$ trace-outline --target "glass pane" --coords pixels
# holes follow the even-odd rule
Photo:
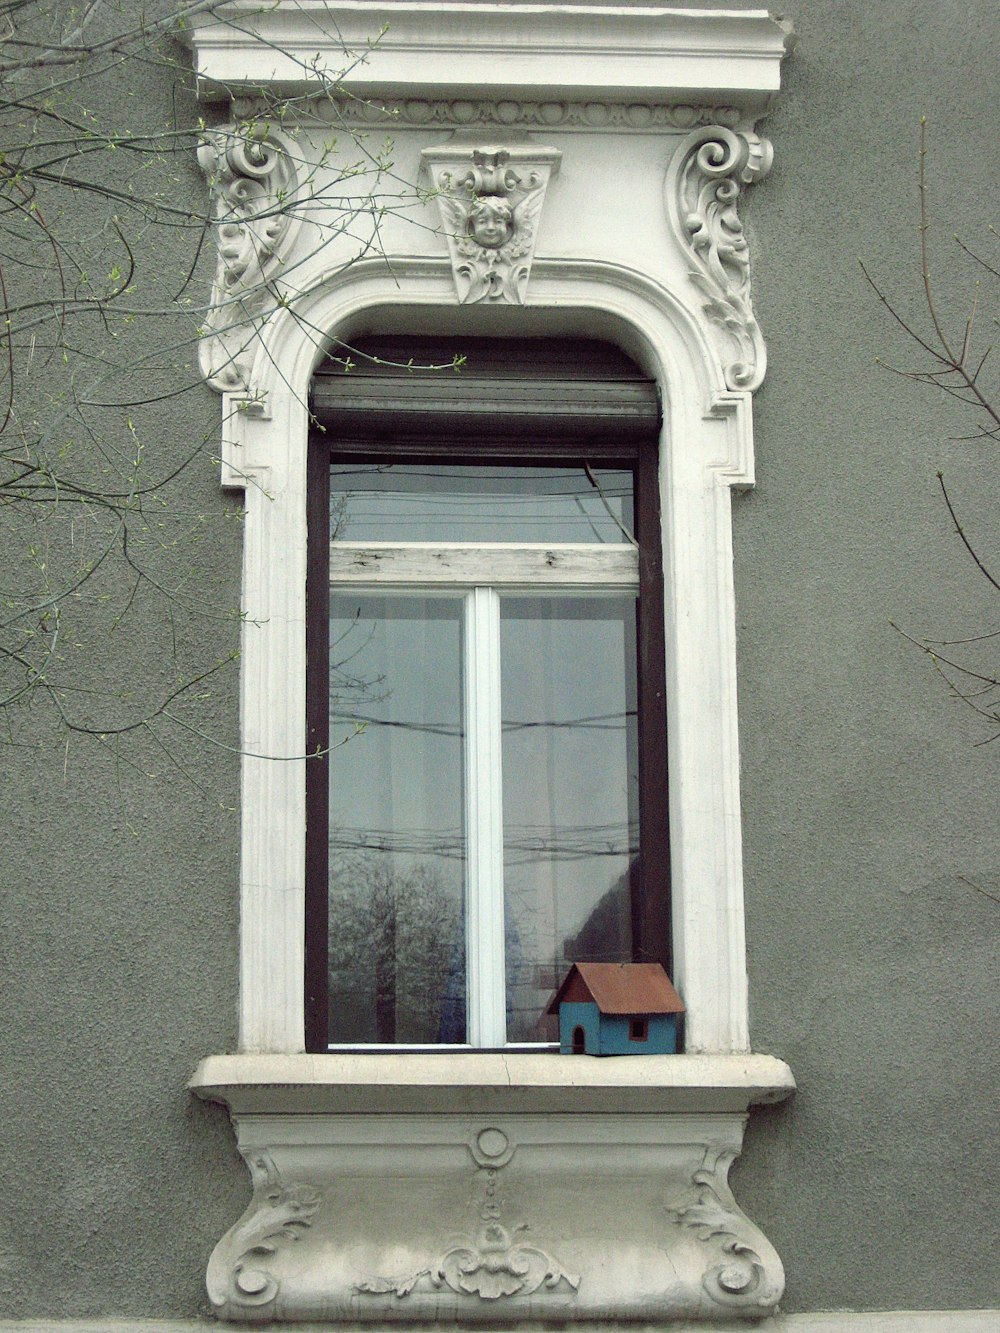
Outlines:
[[[505,897],[509,1042],[557,1041],[557,1020],[543,1013],[571,961],[624,961],[633,958],[633,896],[638,893],[638,752],[635,657],[636,619],[634,597],[510,597],[501,601],[502,720]]]
[[[571,468],[439,466],[435,465],[385,465],[357,463],[331,467],[331,537],[347,541],[586,542],[620,544],[632,530],[632,472],[625,470]]]
[[[330,1040],[334,1043],[432,1043],[465,1041],[464,836],[462,825],[461,602],[459,598],[360,595],[342,591],[330,597]]]

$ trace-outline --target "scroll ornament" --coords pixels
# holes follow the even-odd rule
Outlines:
[[[557,168],[560,157],[558,150],[522,145],[505,148],[487,147],[468,149],[450,146],[424,150],[424,158],[429,164],[444,233],[447,239],[459,302],[471,304],[481,302],[523,304],[535,247],[538,223],[550,175]]]
[[[213,200],[212,226],[219,254],[210,308],[201,337],[200,356],[205,379],[220,392],[247,392],[256,331],[281,300],[275,281],[298,226],[295,208],[296,173],[290,148],[270,129],[228,127],[207,132],[198,148],[198,161],[209,182]]]
[[[246,1213],[219,1242],[210,1259],[206,1275],[206,1286],[211,1303],[222,1317],[236,1309],[261,1309],[272,1304],[278,1294],[280,1282],[271,1270],[271,1260],[282,1246],[293,1243],[310,1227],[321,1200],[317,1192],[303,1185],[283,1184],[269,1158],[262,1157],[250,1163],[254,1184],[254,1196]]]
[[[774,154],[769,142],[755,134],[716,125],[693,130],[678,147],[667,175],[667,211],[683,252],[694,262],[688,276],[705,298],[703,308],[709,319],[722,331],[724,369],[728,388],[755,390],[762,382],[766,367],[766,350],[752,307],[749,270],[749,246],[736,208],[743,188],[768,174]]]
[[[705,1269],[702,1278],[703,1289],[717,1305],[733,1310],[752,1311],[760,1317],[773,1313],[784,1291],[784,1270],[779,1256],[767,1240],[739,1208],[728,1186],[728,1172],[734,1153],[710,1151],[706,1154],[705,1165],[693,1174],[692,1184],[697,1194],[697,1202],[670,1209],[680,1226],[693,1229],[701,1241],[718,1250],[718,1261]]]

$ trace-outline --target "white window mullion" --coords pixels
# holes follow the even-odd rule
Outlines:
[[[467,1042],[476,1047],[503,1047],[506,1038],[501,751],[500,656],[500,600],[495,588],[475,587],[466,597],[464,636],[465,803],[467,862]]]

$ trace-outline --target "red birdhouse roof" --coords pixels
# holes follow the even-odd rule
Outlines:
[[[645,1015],[679,1013],[684,1011],[684,1005],[660,963],[591,963],[573,963],[546,1011],[551,1014],[557,1013],[561,1002],[594,1002],[602,1013],[609,1015]]]

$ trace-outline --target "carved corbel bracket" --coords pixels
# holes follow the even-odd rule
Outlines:
[[[535,248],[538,224],[550,176],[557,171],[561,156],[559,150],[523,143],[502,146],[476,146],[454,142],[424,150],[422,156],[429,169],[445,235],[447,240],[459,302],[523,304]]]
[[[218,392],[249,392],[255,337],[261,325],[282,299],[276,282],[298,226],[295,202],[297,183],[294,156],[289,145],[270,129],[230,126],[208,131],[198,148],[198,161],[209,182],[213,203],[212,228],[219,254],[209,310],[202,333],[199,355],[204,376]]]
[[[701,1280],[704,1291],[717,1305],[732,1312],[752,1313],[758,1317],[773,1313],[783,1293],[785,1280],[783,1266],[777,1252],[763,1234],[739,1208],[728,1185],[728,1172],[735,1155],[732,1151],[708,1149],[704,1164],[692,1177],[692,1188],[697,1196],[695,1201],[669,1210],[682,1228],[691,1229],[701,1242],[715,1251],[715,1262],[707,1261]]]
[[[243,1311],[264,1317],[263,1311],[272,1306],[280,1290],[280,1280],[275,1274],[273,1260],[279,1249],[295,1242],[311,1224],[321,1200],[320,1193],[303,1185],[286,1186],[281,1181],[271,1159],[264,1153],[248,1159],[254,1187],[254,1197],[248,1209],[217,1245],[210,1259],[206,1275],[206,1287],[213,1308],[239,1317]]]
[[[665,1114],[542,1110],[495,1114],[392,1110],[392,1092],[376,1114],[307,1107],[317,1084],[272,1089],[259,1085],[247,1115],[236,1115],[241,1151],[253,1175],[253,1201],[212,1253],[207,1276],[208,1293],[218,1317],[254,1325],[312,1323],[349,1330],[392,1327],[561,1328],[577,1323],[658,1328],[672,1321],[758,1321],[774,1312],[785,1285],[781,1261],[765,1237],[737,1205],[727,1183],[728,1170],[740,1147],[745,1112],[685,1109]],[[276,1095],[282,1100],[272,1115],[263,1106]],[[559,1096],[579,1095],[579,1086],[567,1084]]]
[[[736,208],[744,187],[768,174],[774,154],[770,142],[753,133],[715,125],[696,129],[679,144],[666,176],[666,209],[675,235],[687,261],[694,261],[687,274],[704,299],[703,308],[716,333],[728,388],[755,390],[762,382],[766,367],[766,350],[751,304],[748,243]]]

